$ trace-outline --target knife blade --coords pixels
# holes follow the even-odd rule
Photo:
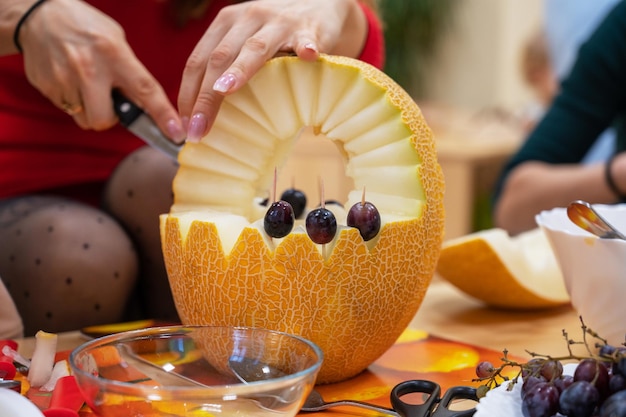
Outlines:
[[[182,145],[178,145],[174,143],[162,133],[151,117],[146,114],[142,109],[133,102],[127,98],[118,90],[113,89],[112,94],[114,110],[119,119],[120,123],[135,135],[151,146],[163,152],[174,160],[178,160],[178,155]]]

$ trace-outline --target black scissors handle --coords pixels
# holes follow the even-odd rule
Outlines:
[[[426,380],[409,380],[398,384],[392,389],[390,397],[391,403],[394,410],[403,417],[469,417],[473,416],[475,412],[475,408],[458,411],[448,409],[453,400],[460,399],[465,399],[474,401],[478,401],[475,388],[463,386],[452,387],[441,397],[441,387],[437,383]],[[401,397],[413,393],[423,393],[429,395],[422,404],[410,404],[402,400]]]

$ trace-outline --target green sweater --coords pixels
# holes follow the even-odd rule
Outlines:
[[[545,115],[518,151],[506,164],[496,185],[494,201],[499,198],[504,180],[513,168],[526,161],[541,161],[553,164],[572,163],[579,163],[595,141],[599,134],[612,125],[617,131],[616,151],[622,151],[626,149],[626,1],[620,1],[586,42],[582,44],[570,74],[563,82],[559,93]]]

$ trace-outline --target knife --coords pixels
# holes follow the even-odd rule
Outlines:
[[[114,89],[112,92],[114,110],[119,119],[120,123],[128,129],[128,130],[151,146],[163,152],[174,160],[178,160],[178,154],[182,146],[174,143],[161,132],[151,117],[146,114],[143,110],[130,100],[123,95],[119,90]]]

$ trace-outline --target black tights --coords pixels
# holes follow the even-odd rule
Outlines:
[[[109,180],[104,194],[102,210],[55,195],[29,195],[0,201],[0,275],[12,297],[23,320],[25,336],[33,335],[38,330],[58,332],[80,328],[84,326],[147,317],[168,320],[177,319],[163,263],[159,232],[159,214],[167,212],[172,203],[171,182],[176,170],[175,163],[159,152],[149,148],[141,148],[122,161]]]

